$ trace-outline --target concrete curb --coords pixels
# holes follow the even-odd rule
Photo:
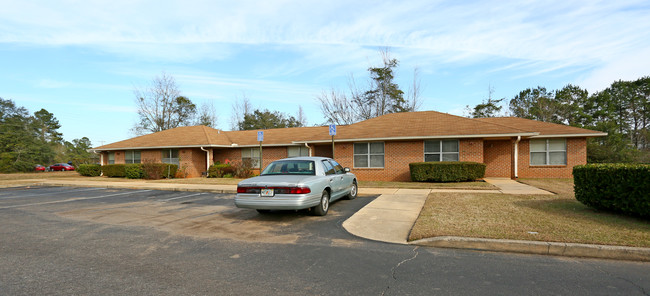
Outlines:
[[[631,247],[587,244],[550,242],[515,240],[472,238],[448,236],[442,236],[440,237],[428,238],[410,242],[408,244],[423,246],[463,249],[504,252],[513,252],[517,253],[562,256],[577,257],[638,261],[650,262],[650,248]]]
[[[131,185],[127,183],[118,185],[114,184],[77,184],[73,185],[65,183],[42,182],[40,183],[34,183],[29,186],[43,186],[66,187],[75,187],[94,188],[99,187],[103,188],[120,189],[148,190],[162,190],[169,191],[192,192],[226,193],[236,193],[236,189],[210,188],[192,188],[180,186],[178,187],[173,186],[167,187],[162,187],[159,185],[151,185],[133,184]]]

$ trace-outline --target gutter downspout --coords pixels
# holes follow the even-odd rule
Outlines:
[[[517,140],[515,141],[514,152],[514,178],[517,179],[518,177],[518,145],[521,139],[521,136],[517,136]]]
[[[304,143],[306,148],[308,148],[309,152],[309,155],[311,158],[312,154],[312,149],[313,148],[309,147],[308,143]]]
[[[209,170],[210,164],[210,151],[205,149],[202,147],[200,147],[201,150],[206,152],[206,175]]]

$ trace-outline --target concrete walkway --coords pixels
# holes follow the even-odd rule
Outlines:
[[[484,181],[488,183],[498,187],[501,193],[510,194],[540,195],[555,195],[552,193],[544,190],[525,184],[518,182],[509,178],[484,178]]]

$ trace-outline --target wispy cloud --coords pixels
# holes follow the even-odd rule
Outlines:
[[[107,1],[103,2],[65,1],[20,1],[5,6],[0,13],[0,42],[33,44],[90,46],[113,54],[158,60],[193,62],[204,60],[221,60],[233,57],[242,45],[269,46],[269,50],[296,55],[291,61],[265,69],[269,75],[298,75],[307,69],[327,68],[334,73],[350,73],[364,64],[375,47],[391,46],[402,55],[417,57],[421,66],[434,67],[447,64],[465,64],[500,58],[506,64],[519,63],[541,65],[536,74],[576,67],[605,69],[622,66],[613,63],[630,62],[620,56],[650,50],[650,8],[645,1],[387,1],[204,1],[187,3],[163,1]],[[632,70],[636,64],[624,64],[622,71]]]

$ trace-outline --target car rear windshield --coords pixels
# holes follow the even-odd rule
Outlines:
[[[262,175],[315,175],[315,166],[313,161],[305,160],[287,160],[283,161],[277,161],[272,163],[265,168],[261,174]]]

